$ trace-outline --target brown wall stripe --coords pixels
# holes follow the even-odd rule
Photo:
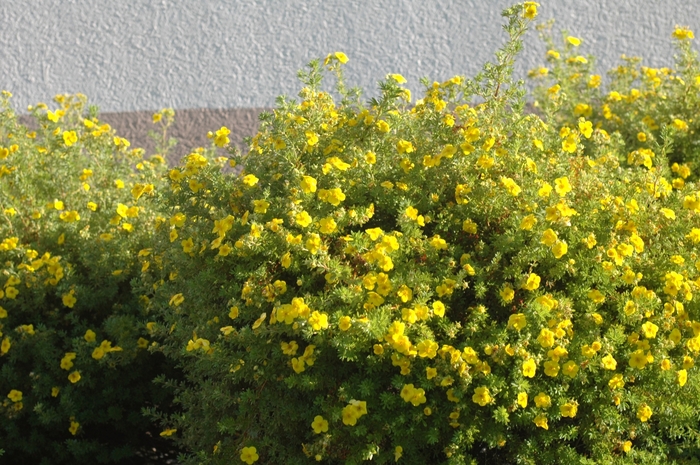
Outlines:
[[[172,149],[168,157],[170,164],[176,164],[181,157],[190,153],[196,147],[208,147],[211,142],[206,136],[208,131],[215,131],[225,125],[231,132],[229,136],[232,145],[237,147],[245,153],[247,149],[243,138],[254,136],[258,130],[259,124],[258,115],[266,109],[260,108],[246,108],[242,109],[198,109],[176,110],[174,122],[168,132],[170,138],[175,138],[179,143]],[[160,125],[152,124],[152,116],[155,111],[139,111],[135,112],[100,113],[98,117],[101,121],[107,123],[115,130],[117,135],[126,139],[131,143],[131,148],[141,147],[146,150],[146,156],[155,155],[155,142],[147,136],[149,131],[158,129]],[[24,115],[19,117],[21,122],[30,127],[36,126],[32,117]]]

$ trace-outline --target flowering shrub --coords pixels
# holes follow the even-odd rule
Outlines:
[[[132,291],[129,282],[143,271],[142,257],[147,255],[150,226],[156,217],[152,202],[163,169],[160,156],[143,161],[140,149],[130,150],[128,141],[115,135],[112,129],[98,120],[95,108],[87,108],[84,96],[57,96],[58,109],[50,110],[42,103],[31,109],[38,128],[34,132],[19,124],[9,103],[10,93],[3,91],[0,114],[0,384],[0,441],[7,463],[61,464],[66,463],[136,463],[135,453],[157,446],[168,447],[164,439],[147,437],[147,431],[158,432],[140,410],[157,405],[167,412],[172,393],[151,383],[159,372],[176,377],[171,363],[160,354],[148,354],[151,341],[149,317]]]
[[[700,68],[690,45],[693,32],[677,27],[677,71],[644,69],[635,58],[613,72],[608,93],[586,57],[577,54],[582,40],[566,35],[563,48],[550,43],[551,69],[536,69],[538,114],[525,114],[522,83],[512,81],[512,66],[528,24],[537,16],[537,2],[526,2],[506,10],[508,42],[473,80],[458,76],[441,83],[425,82],[425,95],[414,103],[401,75],[391,74],[380,84],[381,96],[363,104],[359,90],[346,88],[342,71],[349,58],[339,51],[309,65],[298,101],[280,98],[276,111],[261,115],[262,126],[245,155],[230,150],[229,170],[214,151],[229,144],[227,127],[211,132],[212,147],[194,150],[176,169],[165,168],[171,110],[153,115],[163,130],[158,155],[147,160],[97,118],[82,96],[57,98],[58,110],[36,105],[37,131],[19,125],[4,92],[0,117],[0,272],[0,449],[0,458],[41,463],[134,462],[136,456],[165,436],[191,452],[185,463],[407,463],[632,464],[697,463],[700,381],[695,363],[700,353],[700,309],[694,296],[700,283],[700,190],[693,173],[698,157],[695,134]],[[337,78],[333,93],[323,87],[324,67]],[[154,430],[142,410],[162,425]],[[181,410],[173,411],[171,390]]]
[[[547,114],[548,120],[557,127],[576,127],[581,119],[590,129],[603,128],[609,132],[619,134],[625,144],[627,152],[619,154],[622,165],[643,165],[650,168],[658,163],[654,155],[663,150],[673,170],[672,184],[682,186],[686,178],[697,179],[690,169],[700,164],[700,149],[697,144],[698,112],[700,105],[700,67],[696,51],[691,48],[694,33],[684,27],[676,27],[672,34],[676,50],[675,69],[643,67],[641,58],[623,56],[623,64],[608,72],[609,85],[605,86],[601,75],[595,73],[592,60],[581,55],[582,40],[565,34],[561,46],[555,43],[548,28],[540,25],[543,38],[549,47],[547,57],[550,67],[541,67],[530,72],[530,76],[536,82],[535,105]]]
[[[528,23],[537,15],[537,3],[527,2],[506,10],[508,43],[473,81],[458,76],[439,84],[426,82],[425,95],[413,105],[402,75],[390,74],[380,85],[381,97],[364,105],[357,90],[345,87],[342,70],[348,58],[339,52],[310,64],[298,102],[280,97],[276,111],[261,116],[262,125],[245,156],[233,153],[229,163],[245,166],[238,174],[222,174],[218,161],[196,152],[169,173],[170,189],[162,198],[166,219],[159,221],[141,292],[159,318],[155,332],[165,340],[162,350],[184,368],[186,381],[173,384],[184,413],[163,417],[164,428],[193,453],[188,463],[358,463],[363,462],[421,464],[511,463],[532,464],[589,463],[631,464],[684,463],[697,452],[699,380],[695,363],[700,351],[700,310],[697,303],[700,191],[693,181],[676,182],[667,158],[692,156],[679,148],[692,133],[679,128],[648,133],[649,162],[628,136],[627,122],[596,116],[589,78],[562,79],[587,59],[562,60],[559,89],[541,105],[545,119],[524,112],[524,90],[511,79],[512,65]],[[323,67],[336,75],[338,102],[322,87]],[[681,118],[660,105],[652,116],[661,126]],[[685,77],[691,98],[697,100],[697,88]],[[691,174],[684,158],[678,170]],[[214,142],[225,146],[224,132]]]

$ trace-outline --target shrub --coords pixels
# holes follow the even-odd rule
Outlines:
[[[626,163],[630,141],[621,128],[590,120],[570,120],[571,106],[587,100],[583,90],[572,85],[568,102],[544,108],[545,121],[535,114],[524,114],[523,83],[511,81],[512,65],[537,4],[528,2],[506,10],[508,41],[482,73],[470,80],[458,76],[442,83],[425,82],[425,96],[413,104],[400,75],[390,74],[380,85],[381,97],[363,104],[359,90],[345,88],[342,71],[347,57],[339,52],[312,63],[302,77],[301,102],[280,97],[276,111],[261,115],[261,127],[245,157],[232,152],[231,163],[245,166],[242,172],[224,174],[213,159],[195,153],[169,174],[172,189],[161,198],[168,217],[154,233],[153,265],[143,275],[142,293],[159,319],[157,333],[166,341],[158,348],[182,366],[186,380],[175,385],[183,412],[162,419],[174,439],[193,452],[186,463],[336,463],[423,463],[618,464],[686,463],[697,452],[699,378],[694,364],[700,350],[697,298],[700,193],[695,182],[675,183],[668,162],[672,146],[686,134],[668,129],[648,138],[654,156],[651,163]],[[323,66],[336,75],[339,103],[323,87]],[[659,107],[658,122],[672,117]]]
[[[698,114],[700,107],[700,66],[696,52],[692,48],[693,32],[677,25],[672,34],[676,51],[675,69],[642,67],[642,58],[623,56],[623,64],[609,71],[607,79],[594,72],[594,58],[580,55],[581,40],[564,32],[561,46],[555,43],[547,25],[540,27],[542,37],[548,46],[547,59],[550,67],[541,67],[530,72],[530,76],[536,83],[534,94],[536,98],[535,105],[545,113],[549,122],[557,127],[575,127],[581,118],[587,119],[596,128],[604,128],[611,133],[617,133],[625,143],[627,153],[620,153],[622,165],[639,164],[650,167],[657,164],[653,159],[658,146],[664,146],[675,177],[671,182],[683,185],[685,178],[698,179],[691,173],[700,161],[700,149],[697,144]]]
[[[0,316],[0,443],[5,451],[0,463],[72,464],[77,463],[137,463],[137,455],[157,447],[164,452],[171,449],[140,409],[155,405],[168,412],[172,393],[151,383],[156,374],[165,373],[177,378],[172,363],[159,354],[150,352],[149,316],[131,290],[130,281],[145,269],[140,262],[148,253],[150,226],[156,216],[152,198],[164,168],[161,156],[143,160],[141,149],[130,150],[128,141],[115,135],[112,129],[98,120],[96,107],[86,108],[85,96],[57,96],[58,109],[52,111],[42,103],[31,109],[38,128],[35,132],[20,124],[9,103],[10,92],[3,92],[0,119],[0,247],[2,282]]]

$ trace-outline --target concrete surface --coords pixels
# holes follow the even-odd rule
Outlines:
[[[295,95],[299,88],[295,73],[311,59],[343,50],[350,59],[347,68],[348,83],[368,89],[368,96],[376,95],[376,82],[389,73],[403,73],[415,95],[421,88],[418,79],[444,80],[456,74],[474,75],[504,41],[500,11],[515,0],[110,0],[0,0],[0,88],[14,92],[14,106],[21,111],[40,101],[49,102],[55,94],[83,92],[105,112],[128,112],[172,107],[176,109],[206,108],[215,109],[272,107],[277,94]],[[556,18],[558,26],[583,39],[582,52],[596,54],[603,71],[616,64],[621,53],[644,56],[650,66],[671,65],[673,52],[670,35],[675,24],[688,25],[700,35],[700,0],[541,0],[539,21]],[[518,64],[519,75],[543,62],[544,49],[533,30],[526,39],[526,50]]]

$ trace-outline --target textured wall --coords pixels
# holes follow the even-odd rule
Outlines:
[[[15,107],[22,110],[29,104],[50,100],[57,93],[83,92],[104,111],[119,112],[158,109],[271,107],[278,94],[295,95],[299,88],[295,72],[312,59],[340,49],[349,56],[347,81],[375,93],[376,82],[390,72],[404,74],[414,92],[420,91],[420,77],[442,80],[457,74],[474,75],[504,40],[499,12],[513,0],[111,0],[0,0],[0,88],[14,92]],[[581,52],[599,55],[601,71],[615,65],[621,53],[644,56],[651,66],[672,65],[671,30],[677,22],[700,32],[700,0],[541,0],[540,19],[556,18],[558,26],[585,40]],[[528,35],[526,52],[518,64],[519,73],[540,64],[544,49],[533,32]]]

